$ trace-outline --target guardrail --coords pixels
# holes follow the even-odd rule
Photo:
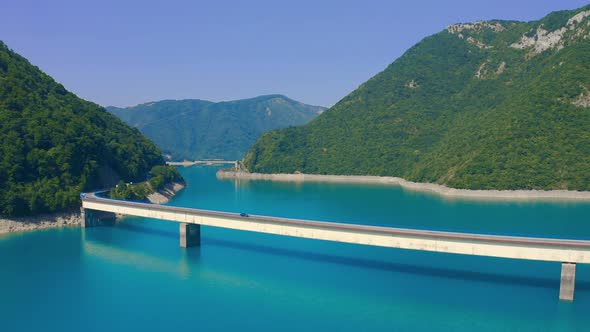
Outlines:
[[[86,193],[82,199],[83,207],[87,209],[181,222],[181,244],[199,244],[198,239],[191,241],[190,236],[200,237],[200,228],[194,230],[186,225],[197,226],[202,225],[297,237],[396,248],[449,253],[520,259],[562,262],[562,277],[560,299],[573,300],[576,263],[590,263],[590,241],[547,238],[479,234],[398,228],[283,218],[234,213],[124,201],[99,197],[94,193]]]

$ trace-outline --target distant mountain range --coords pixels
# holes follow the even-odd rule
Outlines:
[[[98,105],[79,98],[19,55],[0,42],[0,215],[13,216],[54,212],[76,207],[80,205],[79,193],[84,190],[102,188],[113,185],[119,180],[132,181],[145,180],[152,167],[164,163],[159,149],[136,129],[130,127]]]
[[[538,21],[522,22],[496,20],[452,25],[441,32],[422,40],[389,66],[307,125],[264,133],[247,155],[243,163],[251,172],[274,173],[294,173],[397,176],[413,181],[437,183],[459,188],[478,189],[553,189],[590,190],[590,5],[576,10],[555,12]]]
[[[268,95],[249,99],[224,102],[213,102],[201,100],[166,100],[141,104],[136,106],[124,108],[107,107],[108,111],[116,115],[128,124],[137,128],[156,143],[168,159],[175,160],[221,159],[234,160],[242,159],[246,152],[264,131],[304,124],[322,113],[326,108],[304,104],[281,95]]]

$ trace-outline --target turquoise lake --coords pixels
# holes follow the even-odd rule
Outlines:
[[[180,249],[177,223],[139,218],[127,218],[113,227],[66,228],[0,236],[0,331],[7,331],[325,331],[590,331],[590,266],[578,265],[575,300],[572,304],[558,302],[560,264],[433,253],[345,244],[202,227],[202,244],[199,248]],[[171,205],[256,214],[377,225],[498,234],[590,239],[590,203],[480,202],[444,199],[434,195],[411,192],[390,186],[313,183],[305,184],[216,180],[214,167],[180,168],[189,185],[171,201]]]

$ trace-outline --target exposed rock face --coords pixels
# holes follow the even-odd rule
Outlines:
[[[479,21],[474,23],[460,24],[448,25],[447,30],[449,33],[457,35],[460,39],[466,39],[467,42],[476,46],[481,49],[490,49],[494,47],[487,44],[482,41],[477,39],[472,36],[465,37],[464,33],[472,32],[473,33],[479,33],[485,30],[490,30],[497,33],[505,30],[505,28],[502,24],[495,22],[487,22]]]
[[[546,27],[542,24],[527,33],[523,34],[519,40],[511,44],[510,48],[525,50],[531,49],[525,54],[525,58],[529,59],[547,50],[554,49],[560,50],[564,48],[566,42],[578,39],[586,39],[590,38],[590,34],[589,30],[590,22],[587,18],[590,17],[590,10],[586,10],[578,13],[570,18],[564,26],[553,31],[548,31]],[[447,31],[452,34],[481,49],[490,49],[494,47],[485,43],[481,37],[482,33],[491,31],[496,33],[505,32],[506,28],[501,22],[485,22],[480,21],[473,23],[448,25]]]
[[[529,58],[548,50],[556,48],[558,51],[564,47],[565,37],[567,32],[573,31],[570,37],[570,40],[580,37],[587,39],[589,35],[588,30],[581,24],[583,20],[590,16],[590,11],[583,11],[570,18],[565,26],[557,30],[549,32],[542,25],[537,28],[536,33],[532,36],[523,35],[519,41],[510,45],[512,48],[519,49],[523,49],[532,48],[530,52],[524,57]]]
[[[486,73],[487,71],[485,70],[487,62],[483,62],[478,69],[475,74],[474,77],[478,79],[482,79]]]
[[[406,87],[413,89],[414,89],[419,87],[418,83],[414,80],[412,80],[406,83]]]
[[[504,62],[501,62],[496,71],[496,75],[499,75],[503,73],[506,67],[506,62],[502,61]]]
[[[505,30],[505,27],[501,24],[497,22],[490,22],[478,21],[473,23],[459,24],[454,24],[447,27],[448,32],[452,34],[459,34],[465,30],[471,30],[479,32],[485,29],[490,29],[496,32],[501,32]]]
[[[575,24],[580,23],[585,19],[585,18],[590,16],[590,10],[586,11],[584,11],[577,14],[568,20],[567,25],[571,27],[572,26]]]
[[[472,37],[468,37],[466,41],[477,46],[478,48],[483,49],[489,49],[494,47],[490,45],[488,45],[480,41],[475,39]]]
[[[185,185],[178,183],[170,183],[160,190],[159,191],[149,195],[147,198],[151,203],[156,204],[164,204],[169,201],[171,197],[175,196],[176,193],[183,189]]]
[[[517,49],[525,49],[530,47],[534,47],[533,48],[530,54],[538,54],[546,50],[551,49],[556,47],[559,49],[563,48],[562,38],[564,34],[567,30],[566,26],[560,29],[552,32],[549,32],[542,27],[544,26],[539,26],[534,36],[530,37],[523,35],[520,41],[512,44],[511,47]]]
[[[583,90],[583,91],[572,103],[573,105],[581,107],[590,107],[590,92],[586,87],[582,86]]]
[[[506,62],[501,62],[498,66],[498,68],[494,71],[492,68],[490,71],[489,64],[490,66],[489,60],[487,60],[482,63],[479,67],[474,76],[475,78],[483,80],[486,79],[491,79],[496,78],[504,72],[506,67]]]

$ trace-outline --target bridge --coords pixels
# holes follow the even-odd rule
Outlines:
[[[170,161],[166,162],[167,165],[174,166],[182,166],[186,167],[196,165],[225,165],[230,164],[237,168],[238,166],[238,161],[227,160],[215,159],[204,159],[206,160],[201,160],[187,161],[187,160],[179,162]]]
[[[81,196],[84,215],[82,227],[89,227],[104,223],[113,223],[117,214],[166,220],[180,222],[180,247],[198,246],[200,242],[200,225],[288,236],[385,247],[428,251],[446,253],[556,262],[562,263],[559,299],[565,301],[573,301],[574,297],[576,264],[590,264],[590,241],[475,234],[385,227],[292,219],[232,213],[117,200],[100,197],[93,193],[88,193]]]

